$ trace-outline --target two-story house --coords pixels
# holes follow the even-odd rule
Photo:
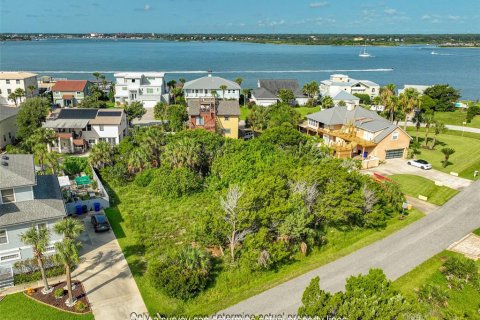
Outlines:
[[[32,248],[21,242],[20,235],[32,227],[52,229],[56,222],[66,217],[65,206],[56,175],[36,175],[33,155],[17,154],[1,155],[0,162],[0,287],[13,286],[13,264],[20,260],[33,257]],[[63,238],[52,230],[50,242],[46,250],[46,254],[55,252],[54,243]]]
[[[209,72],[208,76],[203,77],[186,82],[183,86],[183,90],[185,98],[188,102],[189,99],[208,98],[220,98],[226,100],[240,100],[240,95],[241,87],[236,82],[219,77],[213,76]],[[220,89],[225,86],[224,90]]]
[[[165,74],[162,72],[150,72],[146,73],[134,72],[126,72],[122,73],[113,74],[116,79],[115,90],[115,100],[118,104],[122,104],[134,102],[142,102],[145,108],[152,108],[159,102],[164,102],[169,103],[169,96],[165,80]]]
[[[92,84],[86,80],[61,80],[56,82],[52,88],[53,100],[54,103],[59,105],[62,107],[77,107],[84,99],[87,96],[91,93],[91,88]]]
[[[375,112],[363,108],[350,105],[345,107],[338,106],[315,113],[307,115],[307,123],[300,125],[300,129],[310,134],[314,134],[323,137],[325,145],[333,149],[336,156],[340,158],[357,157],[362,160],[374,158],[380,160],[384,160],[398,158],[406,158],[411,138],[405,131],[394,123],[380,116]]]
[[[251,96],[251,101],[257,105],[264,106],[269,106],[274,104],[280,101],[279,92],[282,90],[290,90],[293,94],[295,99],[291,104],[298,105],[305,105],[308,101],[308,96],[304,93],[297,80],[293,79],[264,79],[262,80],[258,80],[257,84],[257,88],[252,91]]]
[[[38,93],[37,74],[32,73],[28,72],[5,72],[1,71],[0,74],[0,105],[17,105],[21,102],[24,97],[19,97],[16,104],[14,100],[9,99],[9,95],[14,92],[19,88],[23,90],[26,97],[31,97],[37,95]]]
[[[378,96],[380,89],[380,85],[374,82],[367,80],[358,80],[351,78],[347,75],[339,74],[334,74],[330,76],[330,79],[321,81],[319,87],[320,93],[323,97],[327,96],[334,97],[340,93],[338,92],[344,91],[350,94],[366,94],[373,98]]]
[[[49,116],[42,126],[45,128],[49,128],[55,131],[57,138],[52,144],[48,146],[49,150],[55,151],[61,153],[84,153],[88,148],[101,141],[105,141],[113,145],[117,145],[128,133],[128,125],[126,115],[123,109],[90,109],[76,108],[74,109],[62,109],[49,115]]]
[[[14,143],[16,134],[18,128],[16,123],[17,115],[20,109],[15,107],[3,106],[0,105],[0,149],[4,149],[6,145]]]
[[[239,134],[239,124],[240,108],[238,100],[220,100],[213,98],[202,98],[200,99],[192,99],[188,100],[188,110],[189,120],[188,124],[190,129],[202,128],[209,131],[216,132],[226,137],[237,139]]]

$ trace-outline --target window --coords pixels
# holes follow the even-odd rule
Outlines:
[[[195,119],[195,124],[198,125],[204,125],[204,118],[199,116],[198,115]]]
[[[104,126],[102,125],[100,125],[99,128],[100,131],[104,131]]]
[[[399,132],[395,131],[397,132],[393,132],[392,136],[392,140],[398,140],[399,134]]]
[[[79,95],[82,93],[79,91],[77,91],[76,94]]]
[[[125,87],[124,85],[122,88],[123,91],[126,91],[127,89],[126,85]]]
[[[55,246],[53,245],[49,245],[45,247],[44,253],[54,253],[55,251]]]
[[[7,231],[5,230],[0,230],[0,244],[4,244],[8,243]]]
[[[7,93],[10,94],[11,94],[12,90],[11,92],[11,89],[7,89]]]
[[[91,125],[89,124],[87,124],[86,130],[89,131],[91,131]]]
[[[375,88],[372,88],[372,92],[375,92]]]
[[[16,80],[16,84],[20,84],[20,80]]]
[[[146,90],[147,94],[153,94],[154,92],[153,93],[153,88],[147,88]]]
[[[6,82],[6,84],[10,84],[10,80],[7,79]]]
[[[134,83],[135,83],[135,79],[132,79],[131,82]]]
[[[20,259],[20,253],[18,252],[15,253],[7,254],[0,256],[0,262],[4,262],[14,260]]]
[[[2,90],[0,88],[0,94],[2,94]]]
[[[95,143],[95,139],[89,139],[88,142],[90,145],[94,145]]]
[[[229,116],[225,116],[224,119],[226,121],[230,120],[229,119]]]
[[[226,134],[230,134],[231,133],[231,129],[223,129],[223,133]]]
[[[15,198],[14,191],[13,189],[3,189],[5,190],[1,190],[1,195],[2,203],[8,203],[15,202]]]

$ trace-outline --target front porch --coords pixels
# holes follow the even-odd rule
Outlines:
[[[80,136],[73,133],[57,133],[57,138],[51,144],[47,145],[48,151],[50,152],[52,151],[60,153],[85,153],[88,149],[88,142]]]

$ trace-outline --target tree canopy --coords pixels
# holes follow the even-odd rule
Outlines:
[[[22,103],[19,111],[17,117],[17,125],[18,129],[17,136],[22,139],[24,139],[32,135],[35,130],[40,127],[43,121],[45,120],[50,108],[50,104],[47,99],[38,97],[34,97],[27,100]]]
[[[455,109],[454,103],[457,102],[460,97],[459,91],[447,84],[438,84],[428,88],[424,91],[424,95],[428,96],[433,100],[433,104],[432,109],[436,111],[454,111]]]

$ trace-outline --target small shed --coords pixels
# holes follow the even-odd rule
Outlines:
[[[67,188],[71,186],[70,180],[68,176],[59,176],[58,179],[59,184],[60,188]]]

